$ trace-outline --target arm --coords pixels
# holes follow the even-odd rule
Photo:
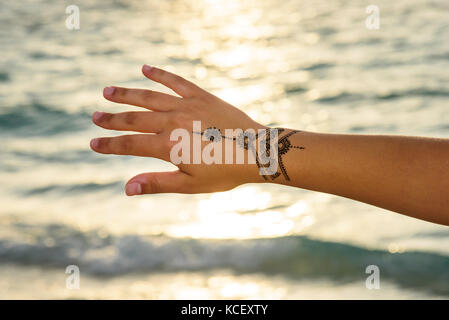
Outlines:
[[[126,185],[126,194],[133,195],[169,192],[182,193],[202,193],[228,190],[245,183],[269,182],[293,186],[343,196],[428,221],[449,225],[449,140],[411,137],[362,135],[324,134],[281,129],[279,133],[279,166],[277,175],[261,176],[257,164],[204,164],[180,163],[176,171],[143,173],[132,178]],[[258,130],[267,128],[248,117],[245,113],[183,78],[158,68],[144,66],[142,72],[148,78],[172,89],[178,96],[148,90],[113,87],[104,88],[104,97],[110,101],[138,106],[149,110],[137,112],[126,112],[115,114],[96,112],[93,116],[94,123],[106,129],[139,132],[141,133],[110,138],[99,138],[91,140],[91,148],[98,153],[154,157],[171,162],[170,152],[177,142],[170,139],[173,130],[181,128],[193,133],[189,145],[192,149],[194,133],[205,133],[206,128],[216,127],[222,133],[227,129]],[[195,131],[193,121],[201,121],[200,132]],[[202,148],[216,141],[201,141]],[[238,148],[240,144],[235,139],[231,142]],[[245,158],[249,157],[247,148]]]
[[[334,194],[360,201],[417,218],[438,223],[449,225],[449,139],[440,139],[398,136],[336,134],[326,134],[303,132],[291,136],[291,143],[306,146],[305,152],[300,154],[291,149],[284,158],[291,181],[282,180],[281,183],[312,190]]]

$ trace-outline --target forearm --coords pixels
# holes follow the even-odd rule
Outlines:
[[[297,132],[289,137],[292,145],[304,146],[304,150],[291,149],[281,157],[290,180],[282,175],[272,181],[284,184],[337,195],[364,202],[410,216],[429,221],[449,225],[449,140],[413,137],[366,135],[324,134],[305,132]]]

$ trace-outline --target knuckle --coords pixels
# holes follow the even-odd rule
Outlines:
[[[168,121],[169,128],[170,127],[174,129],[182,127],[181,126],[181,122],[177,115],[176,117],[171,117]]]
[[[182,77],[178,75],[174,75],[173,73],[172,81],[176,84],[179,85],[183,84],[186,80]]]
[[[182,99],[184,100],[183,110],[186,112],[191,114],[192,113],[196,112],[203,102],[199,99],[195,97],[188,97],[190,98],[186,98]]]
[[[172,128],[182,128],[184,125],[184,116],[181,115],[181,113],[178,113],[168,118],[167,123],[168,121],[168,126]]]
[[[212,104],[213,105],[217,103],[217,96],[214,95],[208,92],[205,92],[207,93],[201,95],[199,101],[199,103],[201,103],[204,105]]]
[[[114,114],[107,113],[103,113],[103,114],[98,121],[100,124],[100,125],[104,127],[104,126],[109,127],[113,118],[114,118]]]
[[[131,139],[127,136],[117,137],[117,145],[116,143],[117,150],[115,150],[119,153],[127,153],[130,151],[131,147]]]
[[[148,100],[153,98],[154,96],[154,91],[148,90],[143,90],[141,94],[142,94],[142,98],[145,100]]]
[[[191,82],[181,76],[175,75],[173,81],[175,86],[184,91],[188,91],[192,89]]]
[[[123,120],[126,125],[131,125],[135,124],[137,116],[135,113],[131,112],[128,112],[124,114]]]
[[[178,143],[178,141],[174,141],[167,137],[167,138],[163,140],[162,145],[163,150],[166,152],[170,152],[174,145]]]
[[[157,176],[158,175],[153,175],[148,181],[147,183],[148,187],[150,193],[157,193],[161,191],[161,185],[159,180]]]
[[[160,147],[161,148],[159,152],[161,156],[165,159],[165,158],[170,159],[170,155],[172,148],[180,141],[174,140],[172,140],[168,137],[162,140]]]
[[[116,89],[115,93],[118,98],[123,98],[127,96],[129,89],[125,88],[116,88]]]
[[[153,77],[158,78],[163,77],[166,72],[166,71],[159,68],[153,67],[151,71],[153,76]]]
[[[184,179],[183,178],[182,183],[179,187],[179,191],[183,193],[189,194],[190,193],[196,193],[197,187],[195,183],[192,180],[188,179]]]

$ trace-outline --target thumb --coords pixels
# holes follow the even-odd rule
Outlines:
[[[179,170],[166,172],[152,172],[140,174],[130,179],[127,183],[125,189],[127,196],[160,193],[188,193],[189,188],[188,185],[192,177],[189,175]]]

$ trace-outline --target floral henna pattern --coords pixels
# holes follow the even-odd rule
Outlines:
[[[269,163],[265,165],[260,164],[259,155],[255,147],[255,142],[262,136],[259,132],[255,134],[247,131],[241,133],[236,137],[230,137],[223,135],[219,129],[215,127],[211,127],[202,132],[194,132],[192,133],[203,135],[212,142],[218,142],[222,139],[227,139],[235,141],[243,149],[251,151],[255,157],[256,164],[259,169],[268,167]],[[278,157],[278,166],[281,171],[271,175],[261,175],[267,181],[269,176],[273,180],[277,178],[282,174],[287,181],[291,181],[283,161],[282,157],[291,150],[294,149],[304,150],[306,147],[293,145],[289,138],[293,135],[300,132],[299,130],[292,130],[281,137],[281,133],[287,129],[281,128],[275,128],[278,132],[278,141],[277,145]],[[266,143],[266,154],[269,158],[271,145],[270,129],[265,129]]]
[[[306,148],[302,146],[300,146],[292,145],[290,140],[288,138],[295,134],[300,132],[302,132],[297,130],[293,130],[278,139],[278,161],[279,167],[284,177],[287,181],[291,181],[283,162],[282,156],[284,155],[292,149],[298,149],[303,150]],[[280,174],[278,171],[277,173],[271,176],[272,180],[273,180],[279,176]],[[286,130],[282,128],[278,129],[278,134]]]

